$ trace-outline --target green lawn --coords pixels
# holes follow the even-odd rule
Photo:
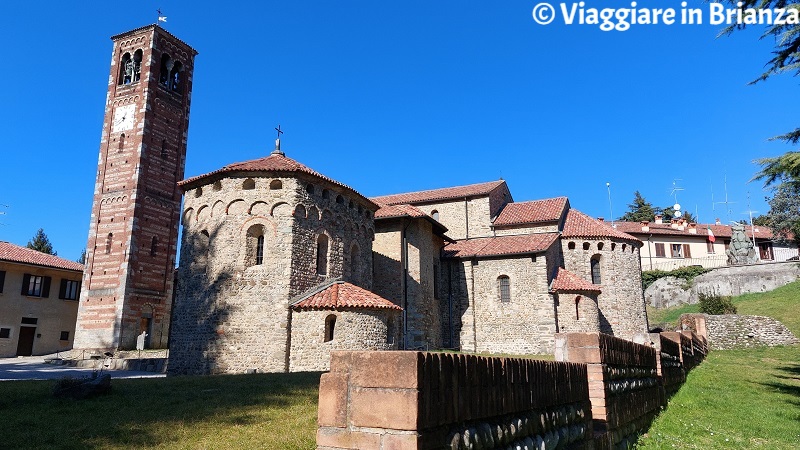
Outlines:
[[[639,440],[639,449],[726,449],[731,448],[800,449],[800,346],[783,347],[711,352],[706,360],[689,374],[687,382],[670,401],[668,407],[656,420],[648,432]],[[745,295],[733,298],[740,314],[763,315],[779,318],[794,334],[800,335],[800,281],[769,292]],[[697,311],[696,305],[671,309],[651,321],[675,321],[681,313]]]
[[[292,374],[265,374],[147,379],[113,380],[111,395],[82,401],[52,398],[49,393],[55,381],[13,381],[0,383],[0,421],[3,433],[0,448],[169,448],[238,449],[249,448],[314,449],[315,442],[319,373],[296,373]]]

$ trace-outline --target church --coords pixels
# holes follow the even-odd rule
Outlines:
[[[168,374],[191,374],[327,370],[332,350],[452,349],[467,352],[523,355],[553,353],[555,332],[602,332],[628,339],[648,331],[640,273],[640,240],[572,208],[567,197],[515,202],[505,180],[369,198],[299,162],[281,149],[280,134],[269,157],[227,165],[215,171],[183,179],[194,50],[155,24],[115,36],[106,113],[75,341],[76,349],[132,348],[138,336],[147,336],[147,347],[170,348]],[[183,225],[177,274],[173,277],[178,227]]]

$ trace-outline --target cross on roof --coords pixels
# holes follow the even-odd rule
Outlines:
[[[275,141],[275,148],[272,153],[272,154],[277,155],[284,156],[284,154],[281,150],[280,145],[280,136],[284,133],[281,129],[280,123],[276,128],[274,128],[277,132],[277,137]]]

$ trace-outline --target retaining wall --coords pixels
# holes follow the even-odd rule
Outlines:
[[[794,345],[800,342],[796,336],[784,325],[779,321],[770,317],[761,316],[729,315],[683,314],[680,319],[681,327],[698,333],[707,335],[710,348],[716,350],[765,346]]]

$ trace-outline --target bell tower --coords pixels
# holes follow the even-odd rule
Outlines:
[[[74,342],[74,348],[99,350],[135,348],[138,337],[144,332],[145,348],[167,348],[181,198],[177,183],[184,175],[194,56],[198,53],[188,45],[157,25],[150,25],[111,37],[113,47],[86,257]]]

